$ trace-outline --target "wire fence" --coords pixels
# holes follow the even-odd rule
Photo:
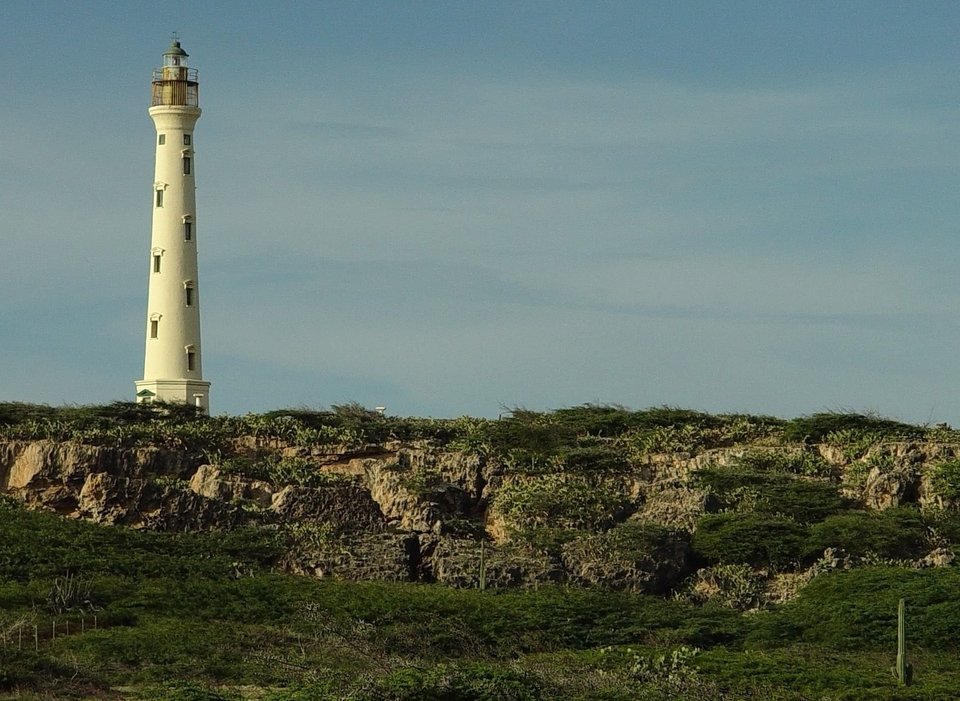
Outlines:
[[[60,617],[42,621],[33,616],[26,615],[16,619],[4,621],[0,619],[0,645],[20,650],[31,649],[38,651],[42,645],[51,644],[61,637],[85,633],[103,628],[102,622],[96,614],[88,615],[81,614],[76,616]]]

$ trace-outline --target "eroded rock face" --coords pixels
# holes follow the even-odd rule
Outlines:
[[[483,498],[483,491],[489,478],[486,461],[478,455],[458,452],[437,451],[425,448],[418,449],[400,449],[397,454],[398,465],[413,472],[434,473],[438,475],[449,485],[465,496],[465,505],[478,503]]]
[[[116,476],[103,472],[88,474],[77,500],[76,515],[100,523],[164,531],[205,530],[213,528],[226,528],[238,525],[245,520],[245,514],[231,503],[204,498],[189,490],[186,482],[172,479],[162,480]]]
[[[909,466],[898,466],[889,470],[884,470],[879,467],[872,468],[867,475],[863,491],[863,501],[867,507],[879,510],[896,507],[908,503],[918,502],[920,479],[916,469]]]
[[[105,472],[95,472],[88,475],[80,492],[77,509],[80,516],[99,523],[115,524],[124,522],[129,514],[131,502],[138,502],[142,495],[144,480],[137,480],[135,485],[130,485],[130,478],[113,476]]]
[[[328,524],[333,531],[356,531],[381,532],[385,525],[385,518],[379,506],[371,497],[370,493],[358,482],[347,482],[316,488],[311,488],[293,485],[286,486],[272,496],[271,511],[283,522],[310,522]]]
[[[476,506],[478,500],[460,485],[470,483],[476,487],[479,465],[470,459],[459,460],[447,453],[441,453],[430,459],[421,451],[400,451],[394,456],[386,458],[371,458],[352,460],[349,464],[349,473],[354,474],[362,470],[364,484],[390,524],[397,529],[421,532],[443,532],[445,522],[459,517]]]
[[[34,508],[47,508],[63,514],[111,523],[138,523],[145,486],[150,482],[149,475],[168,475],[173,481],[190,470],[185,456],[155,448],[121,449],[67,442],[37,441],[0,443],[0,482],[6,492]]]
[[[251,501],[266,507],[271,505],[274,495],[272,486],[267,482],[245,478],[233,475],[225,475],[217,468],[211,465],[201,465],[189,481],[189,486],[191,490],[203,497],[230,502],[236,502],[244,500]]]
[[[480,580],[480,538],[485,538],[484,565],[488,587],[534,587],[554,581],[659,593],[675,588],[688,569],[688,548],[684,536],[710,507],[710,493],[693,479],[699,469],[733,464],[748,451],[813,452],[838,469],[821,479],[836,481],[846,471],[857,471],[853,498],[876,510],[917,502],[922,508],[949,507],[930,477],[937,463],[958,458],[960,446],[931,443],[905,442],[874,445],[863,457],[852,459],[841,449],[828,446],[768,446],[715,449],[696,454],[649,455],[618,472],[563,471],[563,478],[582,483],[585,502],[568,501],[560,513],[545,511],[538,527],[584,533],[545,552],[529,545],[496,509],[497,499],[510,484],[544,478],[520,475],[494,460],[419,443],[301,448],[239,437],[235,442],[236,456],[256,461],[262,455],[295,457],[323,478],[302,480],[315,486],[275,484],[226,472],[187,454],[155,447],[131,449],[48,441],[0,443],[0,490],[32,506],[102,523],[160,530],[224,529],[247,523],[302,530],[317,537],[289,555],[288,568],[313,575],[363,579],[434,581],[460,587],[477,587]],[[639,522],[656,524],[673,535],[653,542],[617,538]],[[608,507],[587,520],[581,506],[600,493],[611,495]],[[952,562],[953,552],[937,551],[915,564],[939,567]],[[784,592],[802,585],[802,577],[784,574]],[[552,487],[537,494],[553,497]]]
[[[24,442],[18,441],[0,444],[0,486],[7,490],[30,489],[56,484],[79,486],[84,482],[88,473],[95,470],[117,475],[136,476],[145,473],[169,474],[180,476],[189,468],[183,455],[154,448],[120,449],[67,442],[42,441]]]

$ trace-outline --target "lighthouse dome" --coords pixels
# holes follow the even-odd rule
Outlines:
[[[182,49],[179,40],[173,39],[170,46],[164,53],[163,56],[174,56],[187,57],[190,55]]]

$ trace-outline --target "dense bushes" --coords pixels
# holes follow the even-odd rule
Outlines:
[[[497,492],[492,508],[511,530],[520,531],[538,528],[555,528],[577,530],[605,529],[614,524],[622,514],[627,505],[625,496],[617,485],[605,480],[590,480],[580,476],[560,473],[529,476],[506,483]]]
[[[813,443],[824,442],[830,434],[846,432],[872,433],[886,437],[888,440],[921,437],[924,433],[924,428],[870,414],[825,412],[797,418],[787,421],[782,428],[786,440]]]
[[[406,667],[389,674],[377,682],[375,688],[355,696],[360,701],[539,701],[543,698],[543,683],[533,675],[498,666],[481,663],[453,665],[441,664],[429,669]]]
[[[736,465],[743,470],[770,473],[790,474],[808,477],[821,478],[831,478],[835,476],[836,469],[827,463],[820,455],[808,450],[785,452],[781,450],[759,449],[753,449],[745,452],[737,461]]]
[[[234,690],[208,690],[225,683],[272,686],[273,701],[342,698],[350,689],[361,699],[363,687],[380,699],[458,699],[637,698],[669,698],[668,686],[635,682],[612,654],[599,663],[595,650],[610,645],[652,652],[688,645],[707,647],[702,668],[756,697],[754,685],[799,689],[784,699],[835,697],[855,678],[881,665],[884,680],[894,642],[896,599],[907,597],[912,644],[953,654],[960,617],[960,575],[953,569],[923,571],[883,568],[820,575],[788,606],[748,617],[711,606],[693,607],[674,600],[603,591],[547,588],[538,591],[478,592],[428,586],[320,581],[279,575],[226,573],[222,555],[243,542],[219,545],[212,539],[185,544],[176,536],[159,534],[155,543],[152,535],[62,521],[53,515],[8,510],[1,528],[19,541],[29,529],[43,536],[22,546],[34,556],[26,565],[32,581],[0,586],[0,617],[30,613],[50,582],[54,556],[44,551],[48,544],[58,548],[59,529],[82,527],[81,553],[100,553],[93,576],[102,629],[61,639],[55,647],[43,642],[40,653],[19,653],[0,645],[0,689],[17,683],[33,689],[53,680],[61,687],[77,674],[89,684],[130,686],[174,676],[195,679],[195,683],[164,686],[143,698],[234,699]],[[542,676],[546,657],[566,650],[606,673],[594,679],[595,696],[574,696],[553,675]],[[781,645],[815,644],[825,657],[843,650],[848,673],[818,682],[814,666],[801,661],[800,671],[779,656]],[[754,527],[752,533],[728,533],[727,544],[750,543],[781,526],[784,520],[732,513],[707,516],[702,533],[716,532],[709,521],[724,518]],[[666,533],[634,523],[617,529],[609,537],[641,551]],[[918,665],[923,690],[948,688],[950,668],[927,654]],[[0,580],[8,579],[10,570],[25,567],[20,556],[0,560]],[[764,647],[762,680],[748,674],[761,663],[749,649]],[[889,514],[890,523],[914,524],[915,513]],[[714,665],[720,662],[743,673],[728,678]],[[297,685],[304,673],[331,681]],[[871,687],[873,698],[894,698],[892,680],[889,693]],[[131,554],[140,572],[131,572],[126,561]],[[708,676],[701,688],[712,687]]]
[[[761,472],[753,469],[733,468],[712,468],[697,472],[696,481],[701,485],[708,488],[716,500],[716,508],[720,510],[752,511],[770,515],[781,515],[802,522],[815,522],[849,507],[849,503],[840,496],[836,486],[827,482],[805,479],[785,474]]]
[[[960,460],[950,460],[934,466],[931,476],[931,484],[936,494],[945,500],[949,503],[955,503],[960,502]]]
[[[785,568],[798,561],[804,556],[806,550],[807,528],[788,518],[752,513],[722,513],[703,516],[698,523],[692,540],[693,552],[708,563],[739,563],[762,567]]]
[[[755,511],[739,513],[729,512],[704,516],[698,523],[692,541],[695,554],[711,563],[740,563],[760,567],[772,566],[780,569],[794,565],[809,564],[828,548],[839,549],[843,554],[856,557],[872,556],[883,559],[912,559],[925,554],[930,548],[928,527],[918,510],[898,507],[880,512],[854,511],[831,515],[813,525],[805,525],[792,519]]]
[[[562,549],[563,562],[575,582],[607,588],[666,594],[677,585],[681,577],[687,574],[689,548],[686,535],[654,524],[627,521],[605,532],[584,535],[564,545]]]
[[[912,645],[933,649],[956,650],[960,642],[955,633],[960,624],[960,604],[955,596],[960,587],[960,572],[955,567],[918,570],[892,567],[875,567],[839,571],[813,579],[794,600],[768,615],[757,617],[748,639],[750,644],[764,646],[809,642],[835,649],[853,650],[874,649],[895,652],[897,603],[900,598],[906,599],[908,612],[908,635]]]
[[[927,528],[919,511],[907,507],[876,512],[856,511],[830,516],[810,528],[809,548],[813,553],[820,552],[829,547],[839,548],[849,555],[862,556],[873,554],[883,558],[914,558],[927,551]]]
[[[129,576],[185,576],[189,573],[214,578],[231,576],[239,568],[243,570],[262,569],[274,562],[281,552],[281,543],[276,532],[250,529],[239,529],[222,533],[191,533],[169,534],[137,531],[124,528],[106,528],[85,522],[64,520],[49,514],[23,510],[4,502],[0,503],[0,579],[20,581],[59,576],[69,572],[81,575],[111,574]]]

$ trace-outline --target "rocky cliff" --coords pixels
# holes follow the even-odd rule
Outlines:
[[[698,528],[707,543],[707,515],[762,514],[772,523],[794,522],[809,530],[849,513],[873,513],[911,505],[928,515],[954,512],[960,493],[950,480],[960,451],[960,440],[889,440],[876,433],[832,434],[830,440],[789,440],[766,428],[713,447],[708,440],[685,440],[683,446],[626,433],[609,437],[578,434],[564,450],[526,452],[447,440],[425,439],[331,442],[279,434],[235,433],[213,451],[197,451],[179,444],[104,445],[105,440],[5,440],[0,443],[0,491],[30,506],[114,526],[173,531],[249,526],[281,530],[290,546],[280,565],[291,571],[318,576],[429,581],[462,586],[533,586],[556,581],[666,594],[686,580],[693,595],[708,598],[728,589],[724,577],[751,584],[750,595],[733,603],[742,607],[777,598],[825,567],[853,566],[856,560],[835,547],[814,562],[808,550],[797,550],[795,560],[769,564],[746,559],[732,572],[696,542]],[[913,564],[944,564],[953,560],[950,539],[933,533],[911,551]],[[671,437],[685,434],[671,425]],[[811,541],[815,550],[828,541]]]

